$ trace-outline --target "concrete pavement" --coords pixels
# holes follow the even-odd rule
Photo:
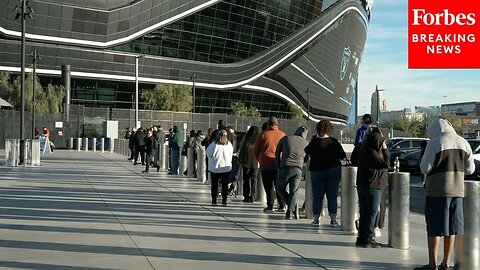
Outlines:
[[[410,250],[401,250],[389,248],[373,249],[358,248],[354,246],[355,236],[329,227],[324,219],[319,229],[313,228],[307,219],[285,221],[283,213],[264,214],[262,203],[244,204],[241,197],[230,199],[227,207],[211,207],[210,202],[210,187],[191,179],[169,176],[164,173],[141,174],[142,167],[133,165],[120,155],[107,153],[60,150],[48,156],[42,156],[42,167],[0,168],[0,269],[64,269],[68,270],[103,269],[225,269],[233,270],[262,269],[410,269],[427,261],[426,236],[423,215],[410,213]],[[378,241],[387,243],[387,228]]]

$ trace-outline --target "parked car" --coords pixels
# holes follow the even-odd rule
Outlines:
[[[400,166],[400,171],[405,172],[409,172],[413,174],[415,173],[421,174],[420,166],[421,158],[421,149],[416,149],[414,150],[400,154],[399,158]]]
[[[414,150],[420,150],[421,148],[422,142],[427,141],[429,140],[426,138],[408,138],[398,137],[396,138],[392,138],[387,140],[386,143],[391,155],[390,161],[392,166],[395,159],[401,155]]]
[[[467,140],[470,145],[472,149],[475,165],[476,168],[474,173],[471,175],[466,176],[465,179],[470,180],[480,180],[480,139],[467,139]]]

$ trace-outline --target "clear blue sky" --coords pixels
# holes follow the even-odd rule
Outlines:
[[[377,0],[374,4],[367,40],[359,72],[359,97],[358,114],[370,113],[370,99],[376,85],[385,90],[383,94],[388,103],[387,110],[397,110],[419,106],[439,105],[445,102],[450,103],[472,101],[480,101],[480,69],[408,69],[408,52],[407,47],[408,43],[407,0]]]

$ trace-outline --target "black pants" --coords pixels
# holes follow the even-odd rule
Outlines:
[[[158,162],[153,161],[154,152],[153,150],[149,152],[146,152],[146,160],[145,165],[146,163],[145,171],[148,172],[149,170],[150,164],[154,164],[152,165],[156,168],[158,168],[160,167],[158,163]]]
[[[135,146],[135,159],[134,163],[138,163],[138,158],[140,154],[140,156],[142,165],[143,164],[145,164],[145,147],[144,145],[142,146]]]
[[[243,172],[243,195],[245,200],[254,201],[255,201],[256,197],[256,187],[258,171],[260,169],[256,168],[248,168],[244,167],[242,168]]]
[[[222,187],[222,192],[221,190],[222,196],[222,204],[226,204],[227,200],[228,192],[228,178],[229,172],[221,173],[215,173],[211,172],[211,190],[212,204],[216,204],[216,201],[218,193],[218,189],[219,181],[221,181]]]
[[[263,171],[261,172],[263,184],[266,193],[267,205],[268,208],[273,209],[273,208],[275,197],[277,198],[279,208],[283,208],[285,207],[285,203],[281,197],[276,191],[274,187],[276,186],[276,181],[278,170],[274,169],[275,170],[269,170]]]

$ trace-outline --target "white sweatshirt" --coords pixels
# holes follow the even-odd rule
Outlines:
[[[231,171],[232,167],[233,145],[229,142],[225,145],[218,144],[214,142],[210,144],[206,150],[206,155],[208,158],[208,171],[215,173],[223,173]]]

